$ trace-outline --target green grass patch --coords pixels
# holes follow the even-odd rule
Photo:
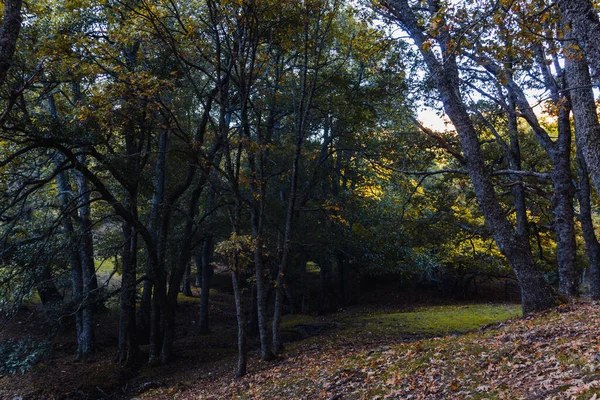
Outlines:
[[[200,303],[200,297],[194,296],[187,296],[180,292],[178,294],[178,302],[196,303]]]
[[[281,325],[281,329],[292,329],[296,326],[301,325],[309,325],[314,323],[315,317],[309,315],[301,314],[295,314],[293,315],[285,315],[282,319]]]
[[[312,274],[318,274],[320,273],[320,269],[319,265],[311,261],[308,261],[306,265],[306,269],[307,273]]]
[[[464,333],[481,327],[485,325],[502,321],[521,316],[521,309],[520,305],[504,304],[475,304],[473,305],[449,306],[439,306],[422,308],[407,312],[377,313],[369,315],[365,320],[365,329],[385,333],[437,334]]]
[[[100,275],[101,274],[109,274],[113,272],[115,266],[114,263],[114,258],[107,258],[105,259],[96,259],[95,262],[96,273]]]

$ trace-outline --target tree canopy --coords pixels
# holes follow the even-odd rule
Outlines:
[[[199,332],[208,332],[211,278],[217,271],[231,279],[238,327],[238,376],[246,373],[248,332],[259,334],[262,360],[269,361],[282,350],[281,317],[292,310],[328,312],[354,301],[358,283],[378,276],[444,287],[449,279],[480,275],[518,281],[524,313],[544,310],[588,289],[592,298],[600,298],[600,245],[595,235],[597,192],[600,187],[600,132],[593,89],[597,80],[600,25],[595,7],[589,0],[481,0],[473,2],[393,0],[350,2],[339,0],[115,0],[5,1],[0,36],[0,309],[8,319],[34,292],[60,316],[73,316],[80,358],[93,357],[95,317],[114,299],[119,310],[118,363],[130,365],[140,358],[139,346],[149,344],[149,363],[167,363],[174,357],[175,323],[179,293],[190,294],[192,285],[201,287]],[[447,121],[446,129],[437,131],[423,117],[425,107]]]

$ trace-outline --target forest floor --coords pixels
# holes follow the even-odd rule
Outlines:
[[[0,377],[0,398],[45,399],[340,399],[484,399],[519,398],[596,399],[600,392],[600,305],[584,299],[543,313],[520,318],[519,306],[514,304],[475,304],[471,303],[401,306],[370,304],[350,307],[327,316],[289,315],[284,319],[283,329],[286,346],[284,353],[275,362],[259,362],[256,338],[252,338],[247,377],[234,379],[235,353],[235,320],[216,316],[231,315],[231,295],[215,292],[212,298],[212,333],[205,336],[197,336],[194,318],[197,312],[198,297],[181,297],[176,351],[179,356],[174,362],[164,366],[152,367],[142,365],[125,371],[114,364],[117,326],[114,312],[106,312],[98,320],[98,354],[87,363],[73,360],[74,340],[72,332],[63,332],[54,339],[50,357],[27,373]],[[29,310],[14,321],[13,328],[4,330],[1,335],[42,333],[44,328],[34,310]]]

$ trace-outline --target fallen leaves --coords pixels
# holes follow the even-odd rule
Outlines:
[[[572,306],[512,321],[494,329],[486,329],[466,335],[427,339],[393,345],[380,344],[369,348],[362,348],[354,342],[346,347],[341,342],[321,349],[314,346],[304,350],[301,345],[296,353],[287,357],[285,361],[236,382],[231,386],[196,388],[182,394],[181,398],[211,398],[296,399],[453,399],[486,398],[492,399],[537,398],[569,399],[582,398],[597,399],[600,392],[600,376],[595,374],[600,364],[598,357],[600,346],[600,309],[590,302],[582,301]]]

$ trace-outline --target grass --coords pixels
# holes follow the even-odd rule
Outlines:
[[[292,329],[300,325],[309,325],[315,323],[316,318],[312,316],[303,314],[296,314],[292,315],[285,315],[282,320],[281,325],[281,329]]]
[[[512,304],[470,304],[468,305],[450,305],[422,307],[406,311],[377,309],[368,311],[362,308],[351,309],[341,314],[335,318],[340,329],[341,336],[349,339],[366,337],[379,340],[387,340],[409,336],[441,336],[451,334],[460,334],[475,330],[483,326],[522,316],[521,306]]]
[[[299,315],[289,315],[284,318],[282,329],[289,331],[300,325],[316,325],[330,322],[329,329],[322,334],[303,340],[289,349],[300,354],[297,362],[289,361],[289,372],[278,371],[280,378],[277,383],[255,387],[256,393],[239,387],[238,398],[250,398],[255,395],[259,398],[309,398],[306,393],[329,393],[324,398],[334,395],[335,391],[342,388],[334,382],[341,382],[352,387],[353,382],[372,382],[350,392],[348,398],[370,398],[383,397],[393,387],[400,389],[414,386],[414,380],[429,373],[433,368],[452,387],[466,384],[464,375],[469,373],[464,361],[494,358],[499,362],[508,355],[505,348],[498,347],[492,350],[479,340],[498,330],[476,331],[483,326],[522,316],[520,305],[509,304],[469,304],[422,307],[407,311],[378,309],[360,306],[324,318]],[[478,389],[478,384],[469,382],[473,399],[494,398],[498,388]],[[320,349],[316,359],[305,355],[303,348]],[[297,365],[308,361],[303,356],[312,360],[313,365]],[[402,362],[390,361],[402,353]],[[394,344],[403,339],[409,339],[408,343]],[[457,347],[457,340],[466,341]],[[422,335],[431,339],[418,340]]]
[[[178,295],[178,301],[182,302],[193,303],[200,303],[200,290],[193,287],[194,296],[186,296],[180,292]],[[219,291],[217,289],[211,288],[209,292],[210,301],[212,305],[226,305],[226,303],[214,298],[219,295]]]
[[[307,273],[312,274],[318,274],[320,273],[320,269],[319,265],[311,261],[308,261],[306,267],[306,269]]]
[[[105,259],[96,259],[95,262],[96,273],[99,275],[104,274],[108,275],[113,272],[114,268],[114,259],[112,258],[107,258]]]
[[[379,330],[390,332],[438,335],[452,333],[464,333],[481,327],[485,325],[502,321],[521,316],[521,306],[509,304],[505,305],[491,304],[474,304],[459,306],[441,306],[421,308],[410,312],[378,313],[365,319],[367,330]]]

